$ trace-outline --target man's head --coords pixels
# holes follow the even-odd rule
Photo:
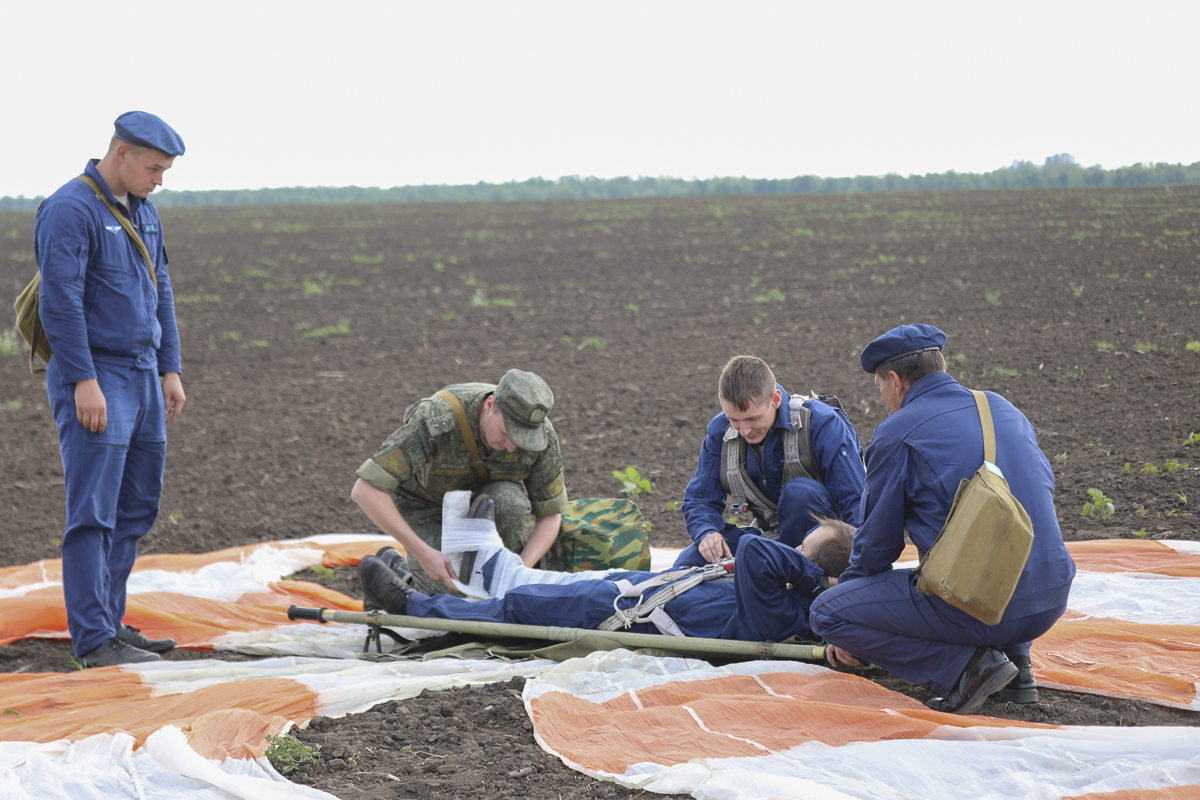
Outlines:
[[[718,396],[723,410],[730,422],[749,443],[756,444],[762,441],[775,423],[777,409],[781,406],[782,394],[777,386],[775,377],[769,366],[760,359],[750,356],[742,355],[731,358],[724,367],[720,376]]]
[[[819,527],[809,533],[797,549],[810,561],[823,569],[828,576],[838,578],[848,566],[852,547],[852,540],[855,531],[854,527],[843,521],[828,518],[813,514],[814,518],[820,523]]]
[[[547,384],[538,375],[513,369],[508,371],[501,379],[492,396],[486,400],[481,413],[485,442],[494,449],[508,449],[508,443],[523,450],[536,452],[546,449],[548,441],[546,432],[547,416],[554,403],[554,396]],[[489,432],[495,439],[488,439]]]
[[[942,351],[947,340],[946,334],[935,327],[922,324],[898,326],[874,340],[860,353],[860,363],[864,371],[874,374],[875,382],[885,402],[893,412],[898,411],[909,387],[922,377],[945,369],[945,361]]]
[[[163,173],[172,166],[175,156],[183,154],[185,147],[183,141],[172,128],[156,116],[145,112],[134,111],[123,114],[114,122],[115,132],[103,162],[108,169],[101,171],[112,176],[109,187],[117,196],[129,193],[144,198],[162,183]]]

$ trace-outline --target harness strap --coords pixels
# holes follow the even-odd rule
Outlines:
[[[482,480],[486,482],[490,480],[490,476],[481,458],[464,408],[456,396],[446,390],[442,390],[433,395],[445,400],[454,412],[458,422],[465,447],[471,460],[471,465]]]
[[[596,627],[599,631],[613,631],[630,628],[634,624],[650,622],[666,635],[684,635],[664,609],[665,605],[700,583],[712,580],[733,578],[729,568],[733,563],[732,558],[702,567],[694,567],[663,573],[639,584],[631,584],[624,580],[615,582],[622,592],[614,601],[614,614]],[[629,609],[621,609],[616,606],[622,598],[639,597],[638,602]],[[650,597],[645,597],[644,592],[657,587],[665,587]]]
[[[150,275],[157,288],[156,272],[147,248],[143,241],[133,228],[130,220],[113,206],[95,180],[86,174],[73,178],[83,182],[91,188],[96,195],[105,205],[121,225],[132,240],[139,252],[145,260]]]

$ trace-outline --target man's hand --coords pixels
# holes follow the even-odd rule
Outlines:
[[[857,657],[845,650],[832,645],[827,645],[826,650],[826,657],[831,666],[836,668],[840,665],[857,667],[863,664]]]
[[[181,412],[186,400],[179,373],[167,372],[162,379],[162,388],[165,405],[166,423],[171,423],[178,417]]]
[[[77,382],[75,388],[75,402],[78,420],[87,428],[93,432],[100,433],[104,432],[107,422],[106,399],[99,385],[98,380],[94,378]]]
[[[414,554],[430,579],[442,582],[449,588],[457,593],[458,589],[452,582],[458,579],[450,560],[445,554],[430,546],[426,545]]]
[[[714,563],[723,559],[732,557],[732,554],[727,543],[722,535],[718,532],[714,531],[705,536],[698,545],[699,554],[709,563]]]

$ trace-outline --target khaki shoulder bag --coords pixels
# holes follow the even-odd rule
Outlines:
[[[999,468],[995,466],[996,446],[993,421],[987,399],[983,392],[973,391],[980,417],[984,440],[985,462],[970,480],[961,481],[945,524],[932,546],[922,557],[914,573],[918,576],[917,589],[924,593],[937,596],[988,625],[999,623],[1021,576],[1032,546],[1033,528],[1027,512],[1012,494]]]
[[[39,368],[35,366],[34,356],[38,357],[44,364],[48,364],[53,354],[40,319],[39,309],[40,283],[40,268],[33,278],[21,292],[14,303],[14,310],[16,314],[16,327],[30,347],[30,366],[31,374],[40,374],[46,371],[45,366]],[[130,220],[113,206],[95,181],[86,174],[74,178],[87,184],[106,206],[132,239],[139,252],[145,260],[152,280],[157,284],[155,269],[147,248],[132,226]]]

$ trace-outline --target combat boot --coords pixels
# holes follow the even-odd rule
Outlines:
[[[375,556],[367,556],[359,562],[358,571],[364,594],[364,608],[369,611],[381,609],[390,614],[402,615],[407,613],[408,598],[416,591],[379,558]]]
[[[1037,684],[1032,671],[1030,656],[1009,656],[1009,660],[1018,667],[1018,675],[1008,685],[994,694],[991,699],[1002,702],[1025,704],[1038,702],[1038,695]]]
[[[382,561],[390,569],[397,574],[400,579],[410,586],[414,586],[414,577],[406,558],[397,551],[395,547],[391,546],[385,546],[376,553],[376,557]]]
[[[160,656],[155,653],[146,651],[132,646],[118,636],[114,635],[100,645],[76,658],[77,662],[84,668],[109,666],[132,663],[143,663],[160,660]]]
[[[140,630],[126,624],[116,630],[116,637],[135,648],[145,651],[156,653],[161,653],[173,649],[177,644],[175,640],[168,638],[153,640],[141,634]]]

